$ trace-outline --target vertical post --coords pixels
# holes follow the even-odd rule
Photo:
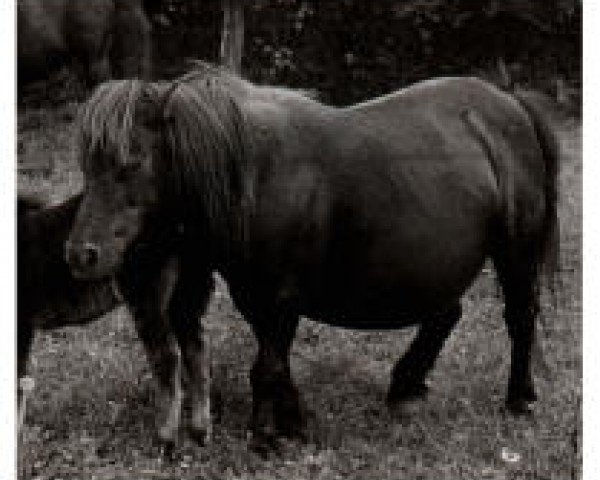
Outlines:
[[[223,11],[224,17],[221,43],[220,58],[222,64],[233,71],[239,73],[241,72],[241,66],[244,35],[244,11],[243,0],[223,0]]]

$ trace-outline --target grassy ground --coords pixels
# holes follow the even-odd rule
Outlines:
[[[560,125],[564,157],[561,170],[562,284],[554,309],[545,297],[542,343],[545,361],[534,366],[540,399],[533,419],[514,419],[504,413],[503,406],[509,361],[509,344],[501,316],[502,307],[492,271],[486,269],[464,299],[464,317],[449,340],[431,375],[432,391],[429,398],[402,421],[392,419],[383,404],[392,365],[405,349],[414,331],[360,333],[319,325],[308,320],[301,322],[292,353],[292,371],[307,408],[309,441],[304,446],[291,445],[281,457],[264,460],[248,450],[246,428],[251,402],[248,374],[256,347],[250,331],[232,306],[223,287],[216,293],[205,321],[213,341],[214,389],[221,399],[213,444],[202,448],[185,442],[172,459],[163,459],[153,440],[153,408],[149,369],[125,309],[119,309],[90,325],[37,334],[29,370],[37,382],[18,452],[20,478],[27,479],[214,479],[367,479],[407,478],[414,479],[567,479],[580,477],[581,427],[580,404],[582,383],[581,264],[582,169],[580,127],[572,122]],[[54,203],[81,187],[81,178],[72,156],[70,123],[76,106],[72,104],[50,110],[22,109],[18,117],[19,191],[42,192]]]

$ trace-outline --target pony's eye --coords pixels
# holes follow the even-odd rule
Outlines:
[[[130,162],[120,166],[117,172],[117,180],[122,181],[127,180],[137,173],[141,167],[141,162]]]
[[[126,205],[129,207],[134,207],[138,206],[139,201],[138,197],[139,196],[134,193],[136,192],[127,192],[127,193],[125,197]]]

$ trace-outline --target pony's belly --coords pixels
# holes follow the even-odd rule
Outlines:
[[[480,271],[486,257],[483,244],[476,241],[463,244],[463,248],[431,247],[419,257],[408,255],[375,255],[376,261],[366,266],[353,264],[349,260],[346,267],[328,275],[326,282],[315,281],[316,289],[306,285],[307,296],[300,293],[300,303],[305,303],[309,310],[306,315],[329,324],[355,328],[398,328],[420,322],[426,316],[444,311],[459,301],[461,297]]]
[[[301,314],[330,325],[361,329],[385,329],[400,328],[418,323],[430,315],[445,311],[459,300],[470,281],[466,279],[447,288],[439,288],[439,285],[433,285],[429,288],[421,285],[418,289],[400,281],[397,285],[385,286],[375,284],[349,287],[343,290],[338,287],[326,288],[319,293],[317,298],[304,298],[299,301]]]
[[[415,325],[421,322],[424,317],[423,315],[403,313],[379,315],[373,315],[373,312],[365,313],[360,315],[355,312],[351,314],[323,315],[322,313],[311,316],[305,315],[310,319],[330,326],[339,327],[356,330],[391,330],[400,329]]]
[[[386,295],[382,292],[340,292],[338,288],[323,290],[323,296],[315,301],[307,300],[299,306],[301,314],[314,320],[328,325],[361,330],[379,330],[404,328],[421,322],[430,312],[423,309],[423,305],[413,302],[403,291],[391,292]]]
[[[288,263],[276,255],[258,255],[250,261],[241,261],[243,268],[223,272],[235,297],[244,297],[240,304],[247,304],[250,309],[278,308],[331,325],[360,329],[383,329],[400,328],[418,323],[428,316],[441,312],[455,305],[479,272],[486,257],[487,233],[474,222],[467,222],[470,228],[460,228],[459,222],[436,222],[436,228],[417,228],[414,221],[409,224],[418,235],[412,236],[398,229],[396,235],[377,235],[368,243],[371,248],[364,248],[348,237],[334,243],[336,249],[321,251],[317,248],[303,248],[303,256],[296,252],[297,245],[285,245],[285,252],[295,261]],[[315,256],[306,257],[306,252],[320,252]]]

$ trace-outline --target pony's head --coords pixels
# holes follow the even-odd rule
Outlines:
[[[191,74],[171,83],[147,83],[136,80],[110,81],[98,87],[81,111],[78,121],[78,154],[85,181],[84,195],[70,236],[65,246],[67,260],[76,276],[87,278],[114,275],[121,265],[128,249],[141,232],[169,227],[161,223],[193,219],[195,225],[210,236],[214,240],[233,224],[230,213],[240,193],[239,176],[236,167],[244,156],[244,138],[242,117],[226,83],[218,81],[219,71],[208,70]]]
[[[159,90],[137,80],[107,81],[98,87],[80,112],[77,124],[77,155],[85,180],[84,194],[70,235],[65,246],[66,257],[74,274],[80,277],[100,277],[112,275],[121,265],[124,253],[143,228],[146,217],[154,208],[157,198],[156,184],[152,158],[157,155],[160,145],[160,139],[157,133]]]

